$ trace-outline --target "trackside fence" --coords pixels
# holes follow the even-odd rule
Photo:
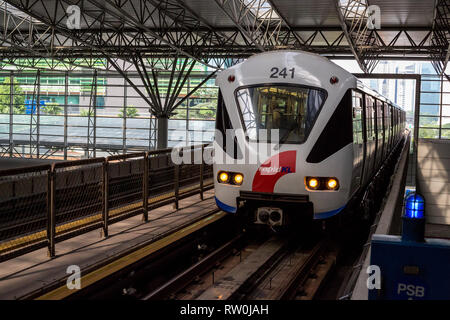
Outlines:
[[[157,150],[153,151],[110,156],[105,158],[96,158],[62,162],[25,168],[0,171],[0,262],[43,247],[48,247],[49,256],[54,257],[56,243],[95,229],[101,229],[104,236],[108,236],[109,225],[136,215],[142,215],[142,221],[149,222],[149,211],[158,207],[172,203],[177,210],[181,199],[197,194],[203,199],[203,192],[213,187],[212,165],[206,164],[203,157],[206,145],[184,147],[178,154],[193,159],[188,163],[174,163],[171,159],[172,149]]]

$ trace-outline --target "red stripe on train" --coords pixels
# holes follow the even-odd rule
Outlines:
[[[295,173],[296,161],[296,153],[295,149],[290,151],[285,151],[273,156],[266,161],[260,166],[255,174],[252,185],[252,191],[257,192],[274,192],[274,188],[277,181],[283,176],[290,173]]]

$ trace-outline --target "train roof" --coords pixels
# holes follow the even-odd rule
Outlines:
[[[369,94],[383,101],[388,103],[393,106],[397,108],[398,109],[403,110],[405,109],[401,106],[400,106],[393,102],[392,101],[381,94],[365,85],[360,79],[356,78],[357,80],[357,88],[363,91],[364,92]]]
[[[246,60],[229,68],[230,69],[239,68],[243,63],[244,65],[247,61],[251,61],[255,59],[260,59],[266,56],[271,56],[279,54],[288,53],[295,53],[311,57],[313,59],[320,59],[324,63],[328,64],[330,68],[334,68],[339,70],[341,74],[349,78],[355,78],[356,87],[362,91],[367,93],[377,98],[394,106],[399,109],[403,110],[403,108],[389,100],[389,99],[376,91],[371,89],[367,86],[359,79],[357,77],[340,66],[336,64],[327,58],[317,54],[305,51],[299,50],[277,50],[275,51],[268,51],[255,54],[251,56]]]

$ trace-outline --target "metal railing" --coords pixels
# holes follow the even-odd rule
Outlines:
[[[158,207],[172,203],[177,210],[180,200],[198,193],[203,201],[203,192],[213,187],[212,166],[205,163],[203,156],[206,145],[185,146],[181,152],[189,151],[192,161],[195,154],[201,153],[200,161],[178,164],[173,163],[171,159],[172,149],[168,149],[111,156],[104,158],[96,158],[62,162],[25,168],[0,171],[0,261],[6,260],[42,247],[48,247],[49,256],[54,257],[56,243],[101,227],[104,236],[107,237],[109,225],[136,215],[142,215],[142,221],[149,221],[149,211]]]

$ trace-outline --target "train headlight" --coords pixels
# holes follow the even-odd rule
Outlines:
[[[242,173],[220,171],[217,176],[218,182],[221,183],[233,185],[238,186],[242,185],[244,177]]]
[[[311,177],[307,179],[307,186],[311,189],[316,190],[319,186],[319,180],[315,178],[311,178]]]
[[[333,178],[329,178],[327,181],[327,188],[330,190],[336,190],[338,187],[338,183],[337,179]]]
[[[239,173],[235,173],[237,174],[234,174],[233,179],[234,184],[239,185],[241,185],[243,181],[243,175]]]
[[[324,190],[335,191],[339,189],[339,182],[337,178],[333,177],[305,177],[305,184],[307,189],[311,191],[322,191]]]
[[[219,182],[223,183],[227,183],[229,180],[229,174],[226,172],[222,172],[224,171],[220,172],[219,171],[218,178]]]

